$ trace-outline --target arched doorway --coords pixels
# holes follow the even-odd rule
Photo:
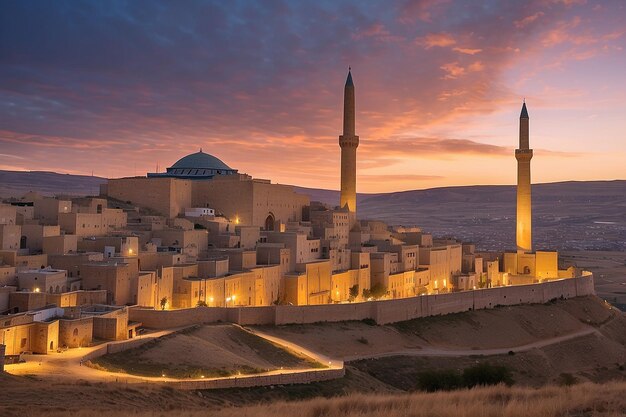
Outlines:
[[[20,249],[26,249],[27,247],[27,237],[25,236],[21,236],[20,241]]]
[[[274,217],[272,213],[270,213],[265,220],[265,228],[263,228],[267,231],[273,231],[274,229],[274,221],[275,223]]]

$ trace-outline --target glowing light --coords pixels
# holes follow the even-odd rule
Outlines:
[[[39,288],[35,288],[34,291],[35,293],[39,293],[40,291],[40,289]]]
[[[240,220],[238,216],[236,216],[235,219],[235,224],[239,224],[240,222]]]
[[[213,297],[209,297],[209,301],[212,303],[214,300],[214,298]]]

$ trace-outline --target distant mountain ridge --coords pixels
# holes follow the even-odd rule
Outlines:
[[[62,174],[54,172],[44,171],[12,171],[0,170],[0,197],[4,198],[15,197],[20,197],[29,191],[36,192],[45,196],[52,196],[57,194],[82,196],[87,195],[98,195],[100,184],[106,183],[107,179],[102,177],[68,174]]]
[[[478,185],[448,187],[373,194],[357,194],[358,217],[382,220],[394,225],[417,225],[438,236],[452,236],[475,243],[482,249],[499,249],[514,248],[515,239],[516,189],[515,185]],[[536,247],[554,249],[587,249],[626,250],[626,180],[608,181],[573,181],[538,184],[533,184],[533,239]],[[0,198],[19,197],[32,190],[43,195],[98,195],[100,184],[107,182],[106,178],[39,171],[0,171]],[[339,191],[293,186],[297,192],[308,195],[314,201],[319,201],[334,206],[339,202]]]

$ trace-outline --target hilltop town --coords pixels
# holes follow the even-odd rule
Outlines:
[[[202,149],[180,159],[164,172],[149,173],[145,176],[111,179],[101,186],[99,196],[68,198],[43,197],[33,192],[0,205],[0,335],[5,363],[19,362],[23,353],[43,354],[90,346],[100,342],[134,339],[146,329],[170,329],[200,323],[226,321],[242,324],[277,324],[370,319],[380,324],[426,316],[594,294],[592,274],[573,267],[559,269],[558,252],[533,248],[530,164],[534,152],[529,147],[529,113],[524,102],[520,117],[519,148],[514,152],[518,163],[516,250],[479,252],[473,244],[452,239],[438,239],[416,227],[395,226],[359,217],[356,197],[358,136],[355,127],[355,86],[350,72],[344,87],[344,132],[339,137],[341,156],[341,194],[336,206],[316,202],[288,187],[242,173]]]

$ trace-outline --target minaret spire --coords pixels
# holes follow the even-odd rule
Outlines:
[[[341,190],[340,205],[342,208],[347,207],[350,212],[356,213],[356,150],[359,144],[359,138],[355,133],[355,89],[351,73],[351,68],[350,66],[344,89],[343,133],[339,138],[339,144],[341,148]]]
[[[529,148],[529,117],[525,101],[524,100],[520,116],[519,139],[519,148],[515,150],[515,156],[518,162],[517,189],[517,205],[516,232],[517,250],[523,252],[528,252],[532,250],[532,213],[531,190],[531,179],[530,162],[533,156],[533,150]]]

